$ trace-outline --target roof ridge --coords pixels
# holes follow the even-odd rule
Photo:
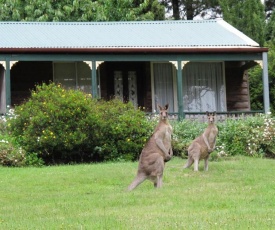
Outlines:
[[[126,24],[175,24],[204,23],[215,23],[223,19],[210,19],[208,20],[168,20],[148,21],[101,21],[81,22],[74,21],[68,22],[70,21],[52,21],[48,22],[36,21],[0,21],[0,24],[31,24],[29,25],[37,24],[37,25],[41,24],[45,25],[49,24],[49,25],[53,24],[57,25],[60,24],[60,25],[64,24],[81,25],[81,24],[86,25],[94,25],[98,24],[101,25]]]

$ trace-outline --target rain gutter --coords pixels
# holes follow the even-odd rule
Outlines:
[[[262,47],[243,47],[223,48],[219,47],[215,48],[206,48],[198,47],[200,48],[192,47],[185,48],[165,47],[151,47],[147,48],[143,47],[115,47],[93,48],[0,48],[0,53],[55,53],[62,54],[67,53],[65,54],[80,53],[257,53],[268,52],[268,48]]]

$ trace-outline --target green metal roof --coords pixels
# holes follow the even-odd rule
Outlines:
[[[200,20],[188,21],[184,20],[178,21],[146,21],[124,22],[0,22],[0,32],[1,36],[0,43],[0,52],[7,49],[88,49],[117,48],[121,49],[126,48],[133,48],[137,49],[142,48],[184,48],[216,48],[220,47],[227,48],[244,48],[259,47],[259,44],[254,41],[233,27],[223,20],[220,19],[216,20]]]

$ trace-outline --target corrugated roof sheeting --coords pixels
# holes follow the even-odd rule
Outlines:
[[[234,28],[224,21],[220,20],[175,21],[149,21],[127,22],[0,22],[0,32],[1,36],[0,43],[0,48],[133,48],[166,48],[205,47],[259,47],[258,44],[239,31]]]

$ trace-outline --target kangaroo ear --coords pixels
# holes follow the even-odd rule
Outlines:
[[[162,108],[158,103],[158,107],[161,112]]]
[[[168,110],[169,106],[169,104],[166,104],[164,108],[166,109],[164,110]]]
[[[214,117],[216,115],[216,111],[214,111],[213,113]]]
[[[206,113],[207,117],[209,114],[209,112],[207,110]]]

